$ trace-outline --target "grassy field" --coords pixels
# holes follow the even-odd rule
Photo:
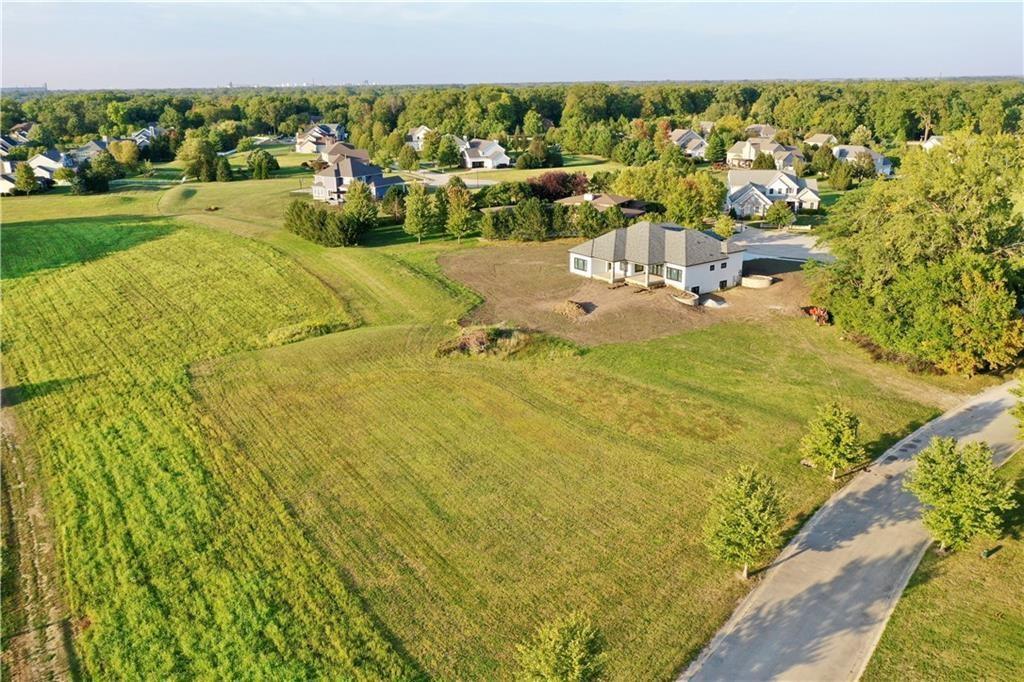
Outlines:
[[[1002,475],[1016,482],[1018,507],[1011,513],[1007,533],[996,542],[980,540],[963,551],[944,557],[929,551],[911,580],[888,625],[863,680],[951,680],[964,679],[1005,680],[1020,679],[1024,671],[1024,542],[1021,535],[1024,530],[1024,458],[1019,453],[1003,467]],[[980,551],[997,548],[989,558],[982,559]]]
[[[936,412],[904,396],[921,381],[872,362],[833,332],[799,319],[723,325],[655,341],[573,351],[561,345],[523,360],[441,358],[433,350],[480,297],[440,273],[437,255],[472,246],[434,238],[419,246],[395,227],[382,228],[358,248],[323,249],[280,229],[282,213],[301,177],[287,175],[271,180],[171,187],[78,198],[59,193],[3,200],[4,394],[39,464],[57,536],[58,556],[84,672],[94,677],[367,677],[499,678],[508,676],[513,647],[538,624],[574,607],[588,611],[608,638],[612,679],[666,678],[698,651],[745,590],[728,568],[708,560],[697,535],[711,481],[741,463],[759,463],[787,490],[793,522],[811,512],[833,489],[822,477],[799,466],[794,444],[817,405],[839,394],[860,415],[875,452]]]
[[[226,674],[245,678],[341,675],[374,678],[410,673],[368,618],[337,567],[323,562],[259,474],[196,406],[186,368],[194,361],[301,336],[308,326],[350,324],[332,293],[292,261],[265,245],[160,217],[91,218],[105,207],[122,205],[112,195],[67,203],[62,196],[4,200],[3,251],[4,392],[41,462],[80,656],[90,676],[143,678],[196,677]],[[11,216],[27,213],[41,218],[51,210],[67,217],[21,222]],[[68,217],[70,205],[79,208],[84,217]]]

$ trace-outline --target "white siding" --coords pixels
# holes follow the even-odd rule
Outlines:
[[[683,285],[681,288],[692,291],[694,287],[698,287],[701,294],[717,291],[723,288],[729,288],[738,284],[742,275],[743,253],[739,252],[717,261],[689,266],[684,269]],[[726,283],[725,287],[719,286],[724,279]]]

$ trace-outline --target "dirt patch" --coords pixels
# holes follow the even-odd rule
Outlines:
[[[762,290],[736,288],[714,295],[724,306],[714,309],[686,306],[673,299],[671,294],[680,292],[670,287],[647,291],[631,286],[610,287],[607,282],[582,278],[569,273],[567,249],[576,242],[563,240],[539,244],[491,244],[442,256],[439,262],[446,275],[467,285],[479,293],[485,300],[464,322],[478,324],[493,324],[501,321],[558,335],[576,342],[589,345],[642,340],[670,335],[727,321],[753,321],[779,315],[800,316],[802,306],[809,302],[809,294],[798,264],[766,260],[748,261],[743,271],[752,274],[770,274],[778,281],[769,288]],[[585,316],[571,318],[560,312],[569,299],[588,312]]]

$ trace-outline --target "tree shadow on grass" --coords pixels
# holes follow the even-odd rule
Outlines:
[[[24,403],[34,398],[41,397],[60,390],[65,387],[81,381],[87,377],[58,378],[35,383],[10,386],[0,388],[0,407],[10,407]]]
[[[41,271],[63,267],[96,259],[167,235],[180,228],[167,218],[126,215],[106,216],[21,222],[4,225],[0,238],[2,245],[0,252],[0,279],[17,279]]]

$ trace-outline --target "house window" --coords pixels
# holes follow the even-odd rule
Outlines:
[[[665,269],[665,276],[668,280],[678,282],[682,282],[682,270],[672,267],[668,266]]]
[[[606,271],[612,271],[613,266],[612,262],[607,262],[606,265]]]
[[[587,271],[587,261],[582,258],[573,258],[573,266],[575,270],[585,272]]]
[[[726,269],[727,262],[724,262],[720,264],[720,269]]]
[[[728,281],[726,280],[721,280],[719,283],[719,289],[724,289],[728,287]]]
[[[709,271],[714,271],[715,269],[715,264],[711,264],[709,269],[711,270]]]

